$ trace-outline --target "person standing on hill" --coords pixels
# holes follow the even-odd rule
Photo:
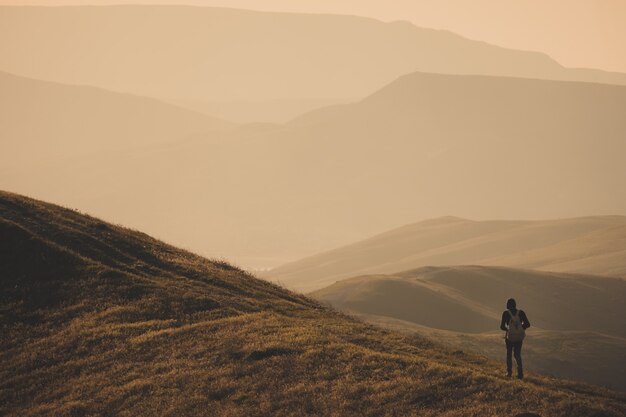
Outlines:
[[[523,379],[523,371],[521,353],[522,345],[525,334],[525,329],[530,328],[530,323],[525,312],[516,308],[516,302],[513,298],[507,299],[506,308],[502,315],[501,324],[500,328],[504,331],[506,331],[505,340],[507,352],[506,362],[507,366],[507,377],[512,377],[512,354],[514,354],[517,365],[517,375],[518,379]]]

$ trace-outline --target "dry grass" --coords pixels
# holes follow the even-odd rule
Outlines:
[[[0,328],[0,416],[85,416],[108,415],[131,416],[294,416],[313,415],[336,416],[506,416],[528,411],[547,416],[620,416],[626,414],[626,397],[620,393],[531,374],[524,382],[505,380],[497,365],[481,357],[460,352],[451,352],[426,340],[383,330],[345,316],[304,297],[260,280],[226,264],[215,263],[167,245],[139,233],[113,226],[69,210],[4,193],[0,195]]]

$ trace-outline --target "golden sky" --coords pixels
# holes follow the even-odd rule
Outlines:
[[[233,0],[56,0],[0,0],[0,4],[40,5],[95,4],[184,4],[229,7],[262,10],[319,13],[333,13],[366,16],[388,21],[397,20],[408,20],[419,26],[449,30],[467,37],[507,47],[545,52],[564,65],[570,67],[589,67],[626,73],[626,0],[461,0]]]

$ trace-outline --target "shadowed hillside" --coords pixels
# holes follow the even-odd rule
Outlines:
[[[527,410],[547,416],[620,416],[626,412],[626,398],[620,393],[531,374],[524,382],[504,380],[495,364],[473,355],[449,352],[422,339],[385,331],[340,315],[303,296],[297,295],[255,278],[224,263],[209,261],[146,236],[72,211],[8,193],[0,193],[0,324],[3,330],[0,342],[0,413],[7,416],[144,415],[207,415],[223,416],[378,415],[428,416],[513,415]],[[515,403],[505,400],[521,390],[525,393]]]
[[[626,389],[623,378],[626,368],[623,352],[626,347],[626,327],[621,319],[626,291],[626,280],[618,278],[533,271],[504,268],[472,266],[456,267],[427,267],[405,272],[387,275],[371,275],[342,280],[311,295],[342,310],[357,314],[367,320],[390,328],[414,332],[459,348],[478,351],[496,359],[502,359],[504,350],[499,324],[505,300],[513,295],[523,310],[527,312],[532,325],[526,343],[530,353],[526,364],[530,369]]]
[[[78,161],[53,160],[0,175],[0,187],[83,209],[114,221],[136,227],[211,256],[226,256],[248,267],[270,267],[359,240],[404,224],[450,212],[470,218],[549,218],[618,213],[626,211],[626,169],[624,164],[626,120],[620,110],[626,107],[626,87],[595,84],[477,76],[457,76],[417,73],[402,77],[359,103],[323,109],[299,118],[286,125],[254,125],[232,130],[217,144],[213,133],[155,148],[90,155]]]
[[[597,216],[580,218],[540,221],[474,221],[452,217],[447,217],[424,221],[404,226],[353,244],[316,255],[273,269],[266,275],[292,288],[306,291],[316,289],[342,279],[364,274],[383,274],[430,265],[457,265],[461,264],[496,265],[552,271],[587,273],[626,277],[626,216]]]

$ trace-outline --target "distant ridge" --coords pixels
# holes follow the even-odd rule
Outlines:
[[[603,216],[541,221],[474,221],[448,216],[415,223],[380,234],[374,237],[275,268],[267,273],[270,279],[278,281],[289,287],[304,291],[313,290],[345,278],[365,274],[387,274],[418,267],[467,264],[482,265],[494,265],[550,271],[573,272],[626,277],[626,216]]]
[[[73,157],[158,145],[168,142],[180,140],[194,135],[209,134],[234,128],[235,124],[153,99],[130,94],[118,93],[95,87],[74,85],[38,80],[0,71],[0,132],[3,151],[0,155],[0,169],[22,167],[61,158],[67,161]]]
[[[384,22],[369,18],[342,15],[263,12],[223,8],[154,5],[116,5],[95,7],[2,7],[0,14],[0,70],[41,79],[99,86],[115,91],[130,92],[145,96],[186,100],[354,98],[364,96],[404,74],[416,71],[451,74],[477,74],[591,82],[626,85],[626,75],[595,70],[565,68],[543,53],[507,49],[467,39],[447,31],[421,28],[406,22]]]

